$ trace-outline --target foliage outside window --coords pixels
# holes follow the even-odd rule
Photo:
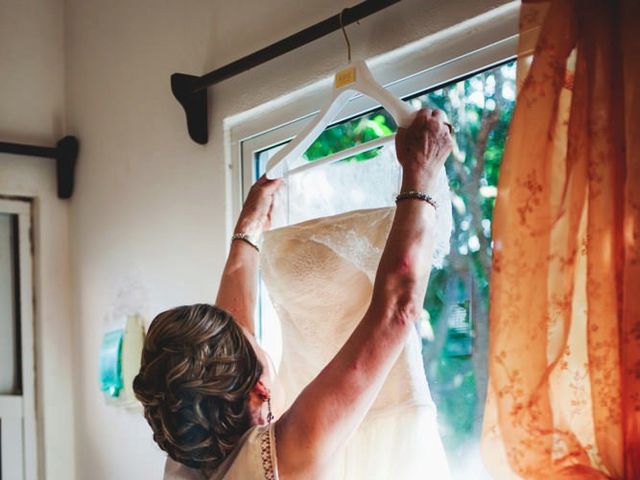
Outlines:
[[[479,443],[487,382],[488,294],[491,265],[491,227],[499,170],[509,124],[515,103],[515,62],[510,62],[428,91],[407,100],[416,108],[428,107],[443,109],[456,129],[454,149],[446,164],[452,195],[454,226],[451,241],[451,252],[445,260],[443,268],[432,272],[424,304],[424,314],[418,326],[423,340],[423,359],[433,398],[437,406],[441,433],[454,478],[483,478],[479,449]],[[385,110],[379,109],[364,116],[337,124],[326,130],[309,148],[304,156],[309,162],[362,143],[391,134],[398,128],[392,118]],[[373,149],[344,160],[365,162],[377,155],[378,150]]]

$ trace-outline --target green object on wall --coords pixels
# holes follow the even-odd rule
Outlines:
[[[99,370],[101,389],[107,396],[114,398],[119,396],[120,391],[123,387],[121,353],[124,333],[124,329],[120,329],[108,332],[103,337],[99,360]]]

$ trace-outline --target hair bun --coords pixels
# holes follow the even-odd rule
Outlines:
[[[236,445],[251,424],[247,398],[262,374],[262,367],[249,341],[228,312],[211,305],[197,304],[175,308],[157,315],[149,329],[143,350],[141,368],[133,383],[135,394],[144,407],[145,416],[154,433],[153,439],[173,459],[190,467],[209,470],[217,467]]]

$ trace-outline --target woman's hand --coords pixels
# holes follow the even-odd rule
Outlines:
[[[256,239],[260,237],[264,231],[269,229],[271,224],[271,214],[275,195],[283,183],[281,179],[269,180],[263,175],[251,188],[238,219],[234,233],[246,233]]]
[[[452,147],[451,127],[444,112],[436,109],[421,109],[417,113],[411,125],[407,128],[399,128],[396,135],[396,149],[398,160],[403,169],[403,180],[402,191],[412,190],[429,191],[445,161]]]

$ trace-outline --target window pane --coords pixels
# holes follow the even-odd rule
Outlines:
[[[424,314],[418,325],[423,341],[423,359],[432,395],[438,407],[441,434],[454,478],[483,478],[479,444],[487,382],[488,307],[492,247],[491,228],[500,165],[509,124],[515,103],[515,60],[418,95],[408,100],[416,108],[426,107],[443,109],[456,129],[454,149],[446,165],[452,196],[454,224],[451,240],[451,250],[442,268],[433,271],[424,303]],[[301,161],[312,161],[361,143],[393,133],[398,127],[386,111],[379,109],[360,117],[343,122],[326,130],[309,148]],[[361,169],[378,168],[378,157],[384,150],[376,149],[339,162],[359,164]],[[279,147],[258,153],[256,160],[259,174],[263,173],[267,160]],[[271,314],[261,317],[270,330],[269,322],[277,322]],[[262,305],[268,301],[261,288]],[[301,202],[297,197],[290,202]],[[289,220],[301,221],[295,216]],[[264,313],[270,309],[263,306]]]
[[[19,394],[21,388],[19,336],[19,322],[16,303],[18,289],[17,274],[17,216],[0,213],[0,394]]]

